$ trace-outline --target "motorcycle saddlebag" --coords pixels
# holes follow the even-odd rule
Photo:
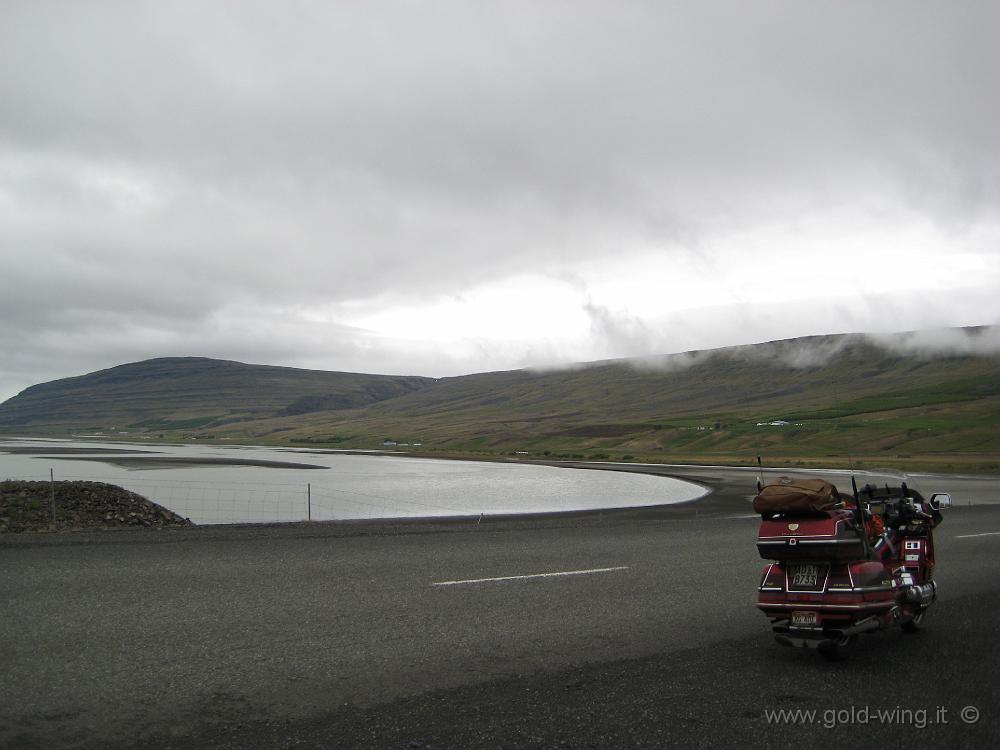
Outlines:
[[[823,479],[815,478],[792,478],[783,476],[762,488],[753,501],[753,510],[763,515],[804,513],[809,514],[830,510],[841,504],[841,498],[836,487]]]

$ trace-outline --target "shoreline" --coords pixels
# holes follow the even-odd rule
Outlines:
[[[94,435],[54,437],[50,435],[0,434],[0,451],[3,444],[18,441],[33,442],[52,445],[46,452],[59,453],[65,449],[54,447],[64,442],[103,443],[130,447],[121,449],[93,448],[89,453],[155,453],[158,446],[234,449],[263,449],[295,454],[381,456],[500,463],[516,463],[561,466],[576,464],[604,464],[642,466],[711,467],[757,470],[749,466],[759,449],[746,454],[674,454],[662,457],[645,454],[619,456],[630,461],[615,460],[615,456],[569,456],[565,454],[548,456],[538,450],[483,452],[426,446],[419,450],[402,450],[390,448],[339,448],[293,443],[269,443],[253,444],[220,439],[190,439],[148,438],[141,435]],[[786,454],[764,456],[765,462],[772,464],[766,471],[873,471],[887,466],[911,474],[949,474],[1000,478],[1000,455],[991,452],[945,453],[932,452],[918,455],[842,454],[821,456]]]
[[[433,459],[488,463],[505,463],[598,471],[613,471],[665,477],[690,483],[705,490],[698,497],[673,503],[654,505],[511,513],[392,517],[352,519],[210,523],[182,530],[135,530],[113,528],[23,532],[16,534],[46,537],[70,535],[83,542],[82,535],[101,537],[138,532],[145,538],[192,533],[202,536],[210,531],[240,530],[241,534],[253,535],[254,530],[270,530],[282,533],[331,536],[382,535],[453,530],[518,528],[523,525],[582,524],[640,520],[647,521],[682,520],[728,516],[739,517],[752,515],[750,504],[756,492],[757,467],[698,464],[668,464],[631,462],[543,460],[533,458],[436,456],[390,451],[382,452],[291,448],[290,453],[357,455],[386,455],[396,458]],[[89,449],[67,446],[55,451],[46,446],[45,452],[81,460],[117,463],[133,468],[171,468],[242,465],[275,468],[329,468],[292,462],[221,457],[192,457],[158,456],[151,450],[100,448]],[[924,476],[947,484],[965,483],[975,490],[968,502],[960,496],[959,504],[993,504],[998,501],[984,496],[992,482],[1000,482],[1000,478],[982,475],[922,474],[916,477],[918,484]],[[797,472],[822,475],[849,492],[850,469],[840,468],[770,467],[764,470],[765,480],[780,474]],[[24,446],[5,447],[0,442],[0,452],[21,453],[36,452]],[[231,446],[235,448],[258,448],[278,450],[268,446]],[[2,539],[7,540],[13,534],[4,534]]]
[[[655,522],[717,518],[745,514],[754,493],[747,494],[744,484],[709,475],[677,474],[646,466],[643,473],[681,480],[702,488],[703,494],[689,500],[656,505],[532,512],[440,516],[394,517],[312,521],[213,523],[181,528],[141,528],[118,527],[65,529],[0,534],[0,547],[63,544],[176,542],[203,540],[228,541],[272,536],[323,537],[390,536],[474,531],[483,533],[554,527],[589,526],[631,522]],[[546,465],[583,470],[629,470],[575,462],[572,466],[555,463]]]

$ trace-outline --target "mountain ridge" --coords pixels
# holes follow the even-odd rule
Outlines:
[[[163,357],[119,365],[90,373],[33,385],[0,405],[0,426],[77,425],[114,416],[116,422],[138,427],[145,421],[183,422],[203,417],[205,425],[228,417],[235,420],[272,415],[284,409],[290,414],[312,411],[309,399],[317,399],[317,404],[339,404],[339,408],[354,408],[425,386],[434,380],[417,376],[393,376],[303,369],[271,365],[261,365],[201,357]],[[103,402],[88,406],[87,401],[96,397]]]
[[[862,334],[817,336],[631,360],[603,360],[560,369],[521,369],[436,378],[339,373],[199,358],[159,358],[33,386],[0,405],[0,428],[29,434],[68,435],[84,429],[106,433],[122,432],[174,439],[188,438],[362,449],[381,448],[383,441],[421,444],[424,451],[571,457],[726,460],[770,451],[793,457],[858,454],[877,456],[970,456],[1000,466],[1000,355],[968,346],[983,338],[982,330],[959,331],[953,351],[931,355],[928,350],[903,346],[908,339],[877,340]]]

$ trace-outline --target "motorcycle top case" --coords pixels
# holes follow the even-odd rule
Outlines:
[[[866,550],[861,536],[856,529],[852,511],[840,509],[829,511],[817,512],[808,516],[782,515],[764,517],[761,523],[757,543],[759,554],[764,559],[782,561],[818,561],[843,562],[866,559]]]

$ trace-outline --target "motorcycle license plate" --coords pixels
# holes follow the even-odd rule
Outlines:
[[[816,612],[812,611],[796,611],[792,613],[792,626],[816,626],[818,621]]]
[[[793,574],[792,585],[796,587],[815,587],[818,580],[819,566],[807,564],[794,566],[792,570]]]

